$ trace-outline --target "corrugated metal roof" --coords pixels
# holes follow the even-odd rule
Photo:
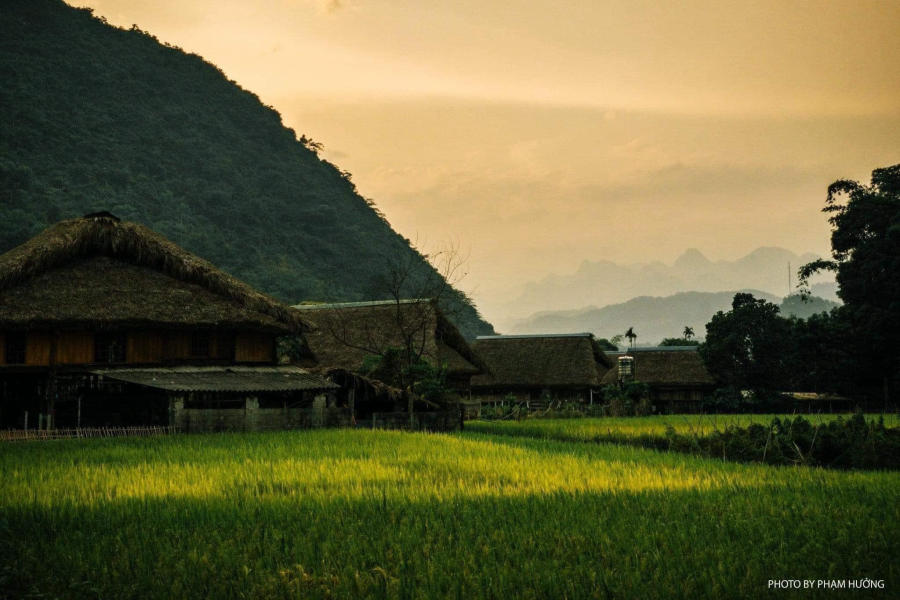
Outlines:
[[[192,367],[108,369],[100,369],[91,372],[115,380],[170,391],[201,392],[249,392],[315,390],[335,389],[339,386],[302,368],[293,366],[252,367],[248,366],[231,366],[227,367]]]

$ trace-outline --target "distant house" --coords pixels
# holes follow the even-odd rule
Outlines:
[[[627,379],[647,384],[650,389],[650,400],[656,411],[672,413],[697,412],[701,410],[704,396],[712,392],[715,387],[715,382],[706,368],[696,346],[664,346],[660,347],[636,347],[624,352],[607,352],[606,354],[617,366],[607,372],[603,379],[603,385],[612,385]],[[631,363],[632,375],[622,374],[627,363]],[[620,361],[624,363],[622,370],[618,367]]]
[[[253,289],[141,225],[123,222],[106,212],[58,223],[20,246],[0,255],[0,428],[145,425],[177,425],[189,430],[254,429],[299,425],[309,419],[297,411],[326,404],[327,396],[338,386],[297,366],[277,366],[276,339],[284,335],[300,335],[308,327],[296,312]]]
[[[311,354],[320,365],[360,372],[366,362],[374,360],[388,350],[410,348],[412,352],[433,365],[446,367],[447,382],[449,387],[463,395],[468,395],[471,377],[484,371],[485,365],[433,300],[423,299],[406,299],[398,301],[393,300],[323,304],[302,304],[293,306],[314,328],[305,335]]]
[[[473,350],[486,362],[489,372],[472,378],[472,394],[484,403],[499,402],[507,399],[542,404],[550,399],[582,402],[588,404],[597,401],[602,379],[613,363],[605,355],[592,334],[588,333],[567,334],[479,336],[473,344]]]

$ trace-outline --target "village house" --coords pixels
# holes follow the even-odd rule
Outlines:
[[[600,401],[599,393],[602,379],[612,364],[591,333],[479,336],[473,344],[473,349],[485,362],[490,372],[472,377],[472,394],[483,403],[496,403],[505,401],[526,402],[532,407],[543,407],[550,401],[573,401],[589,405]]]
[[[447,387],[464,400],[469,396],[471,378],[485,371],[485,365],[457,329],[444,314],[433,299],[404,299],[396,300],[338,303],[299,304],[293,307],[313,328],[305,336],[311,357],[320,365],[360,374],[377,364],[381,357],[391,350],[409,351],[413,358],[420,358],[433,366],[444,369]],[[365,418],[373,411],[388,411],[392,406],[370,404],[365,407],[357,405],[357,418]]]
[[[109,213],[97,213],[55,224],[22,245],[0,255],[0,428],[15,428],[156,425],[173,425],[185,430],[245,430],[302,426],[341,421],[340,414],[326,408],[337,385],[298,366],[277,365],[276,342],[279,336],[300,336],[308,327],[296,311],[256,291],[140,224],[123,222]]]
[[[672,413],[701,412],[704,398],[715,389],[715,382],[705,366],[696,346],[661,346],[659,347],[636,347],[623,352],[606,352],[607,357],[617,366],[606,373],[602,381],[603,385],[615,385],[632,381],[644,383],[649,387],[650,402],[655,412]]]

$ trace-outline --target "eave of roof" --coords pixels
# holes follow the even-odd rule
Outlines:
[[[274,366],[264,367],[231,366],[227,367],[196,367],[101,369],[95,370],[91,373],[114,380],[167,391],[186,392],[267,392],[315,390],[332,390],[340,387],[320,376],[295,366]]]

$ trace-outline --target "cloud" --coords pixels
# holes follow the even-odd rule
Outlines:
[[[320,12],[327,14],[332,14],[344,8],[345,6],[345,0],[317,0],[317,4]]]

